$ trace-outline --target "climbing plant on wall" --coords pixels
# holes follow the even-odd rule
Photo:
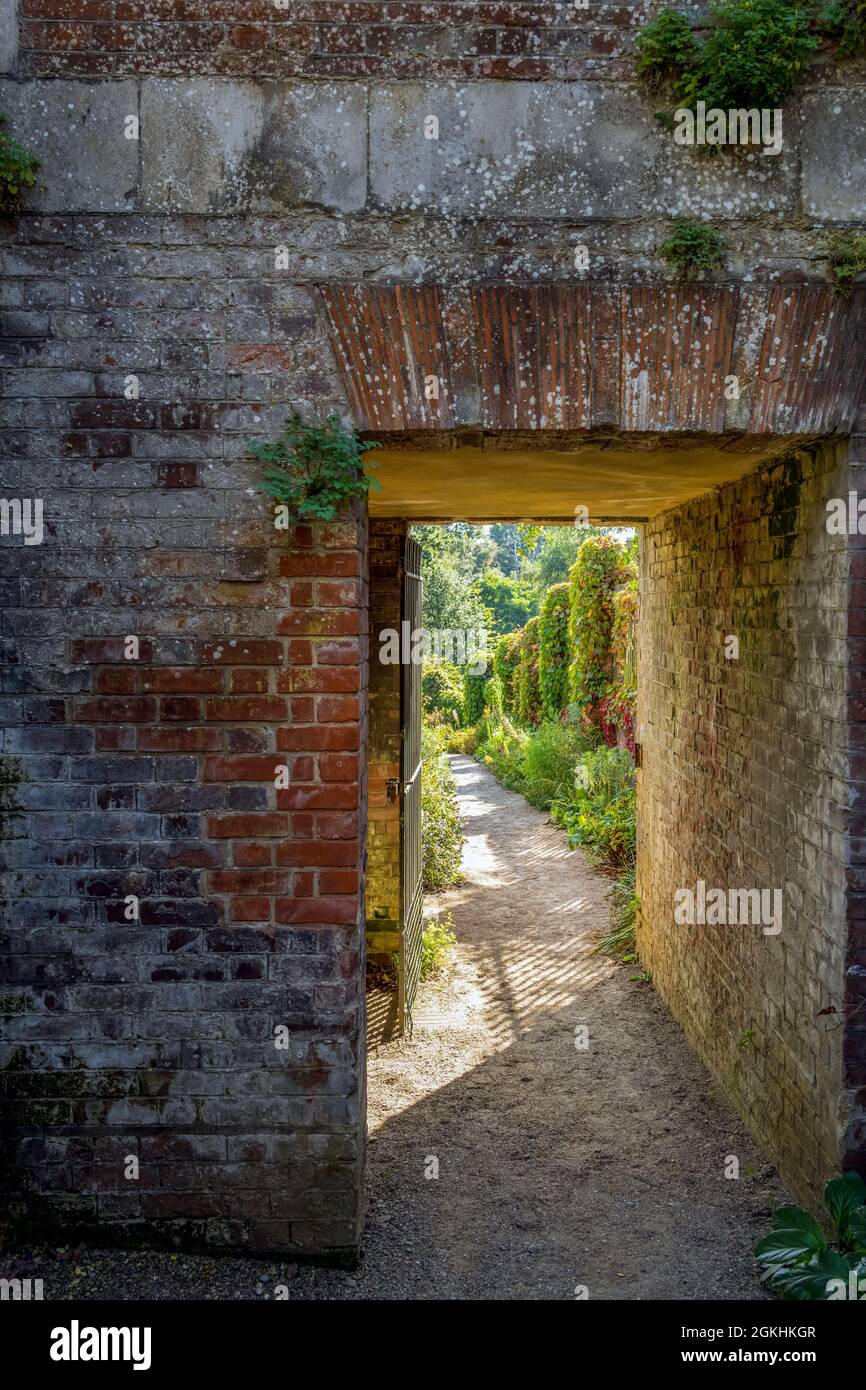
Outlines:
[[[569,668],[569,698],[581,713],[589,713],[608,692],[612,671],[611,639],[615,614],[614,593],[625,577],[622,546],[612,536],[590,537],[581,547],[570,575],[570,606],[569,637],[572,656]]]
[[[569,584],[561,583],[550,588],[542,602],[539,618],[539,681],[542,712],[545,718],[556,718],[568,703],[569,625]]]
[[[519,719],[528,724],[538,724],[541,714],[541,704],[538,663],[539,659],[539,618],[530,619],[519,635],[519,658],[515,681],[516,699],[516,712]]]

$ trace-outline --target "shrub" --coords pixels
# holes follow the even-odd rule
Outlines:
[[[453,928],[453,917],[449,911],[440,919],[432,919],[424,924],[422,931],[420,969],[420,980],[425,980],[440,973],[450,958],[457,944],[457,938]]]
[[[612,671],[610,645],[615,612],[613,594],[623,575],[622,547],[614,538],[603,536],[588,538],[581,547],[570,575],[569,643],[572,655],[569,667],[569,694],[571,702],[583,711],[607,694]]]
[[[464,725],[476,725],[484,713],[487,676],[474,674],[467,670],[464,675],[464,697],[462,711],[462,721]]]
[[[357,431],[344,427],[338,415],[330,414],[323,424],[306,423],[296,411],[285,422],[281,435],[274,441],[245,441],[250,454],[266,467],[259,487],[278,504],[283,504],[292,517],[331,521],[356,497],[366,497],[370,488],[380,486],[363,472],[363,455],[379,445],[361,440]]]
[[[498,676],[502,684],[503,706],[509,713],[514,713],[515,709],[516,694],[514,686],[520,655],[520,631],[515,631],[500,638],[496,645],[493,662],[494,674]]]
[[[636,799],[633,767],[626,749],[603,747],[586,752],[576,773],[574,786],[568,797],[557,801],[552,808],[553,819],[566,830],[572,847],[580,846],[593,863],[612,869],[624,869],[635,864],[636,846]]]
[[[23,192],[35,184],[39,161],[29,154],[7,133],[6,126],[8,119],[4,114],[0,114],[0,215],[6,216],[17,211],[20,205]]]
[[[569,796],[574,780],[574,769],[585,753],[593,747],[598,738],[594,732],[557,720],[546,721],[529,737],[524,750],[522,772],[524,781],[523,794],[530,803],[543,809],[549,809],[553,802],[563,796]]]
[[[450,753],[474,756],[479,740],[479,732],[477,727],[469,727],[446,733],[445,750]]]
[[[542,714],[549,719],[556,718],[568,703],[569,623],[569,584],[560,582],[549,589],[543,600],[539,617],[539,683]]]
[[[610,923],[593,954],[605,953],[620,959],[627,958],[634,953],[636,941],[636,922],[639,903],[636,890],[636,865],[632,864],[618,876],[607,895],[607,899],[610,904]]]
[[[516,693],[515,708],[518,719],[527,724],[535,724],[539,722],[541,711],[538,665],[539,655],[539,618],[532,618],[521,631],[519,642],[519,662],[514,684]]]
[[[653,91],[665,84],[676,107],[694,109],[700,99],[708,109],[780,108],[808,69],[811,55],[818,41],[810,31],[812,7],[783,0],[718,0],[710,9],[707,39],[698,43],[683,16],[670,9],[661,12],[638,34],[638,73]]]
[[[462,849],[464,837],[460,818],[455,779],[450,767],[440,752],[425,753],[422,741],[421,835],[423,880],[425,891],[439,891],[460,881]]]
[[[677,224],[671,236],[658,247],[660,256],[675,269],[680,277],[686,277],[694,270],[712,270],[723,263],[725,247],[722,237],[713,228],[681,219]]]
[[[855,1290],[858,1280],[866,1277],[866,1185],[857,1172],[849,1171],[827,1183],[825,1190],[825,1204],[834,1229],[837,1250],[831,1246],[821,1226],[810,1214],[795,1205],[783,1206],[774,1213],[771,1232],[758,1242],[754,1254],[763,1268],[762,1276],[773,1290],[788,1300],[832,1301],[848,1297],[852,1273]]]
[[[516,727],[506,715],[499,721],[493,721],[487,714],[481,726],[478,751],[482,759],[502,784],[514,790],[521,791],[524,784],[524,756],[529,737],[527,732]]]
[[[425,664],[422,676],[422,710],[427,717],[435,716],[454,726],[460,725],[464,704],[464,691],[463,672],[452,663],[442,662]]]

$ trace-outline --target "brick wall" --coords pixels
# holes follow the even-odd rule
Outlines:
[[[279,8],[275,0],[76,0],[21,0],[20,39],[24,70],[30,74],[88,75],[98,73],[244,74],[254,76],[385,77],[440,76],[517,78],[578,77],[593,73],[603,64],[608,76],[625,76],[635,24],[643,18],[644,6],[604,5],[581,9],[566,3],[475,3],[468,0],[430,0],[426,3],[405,3],[401,0],[286,0]]]
[[[2,1012],[4,1154],[13,1216],[38,1227],[50,1206],[50,1226],[99,1227],[99,1237],[345,1255],[358,1243],[364,1142],[363,869],[366,810],[366,518],[362,509],[344,521],[277,534],[242,462],[230,467],[200,408],[112,401],[84,404],[48,390],[27,401],[18,457],[56,437],[64,463],[11,466],[5,482],[39,477],[49,535],[41,548],[3,542],[5,783],[15,812],[5,819]]]
[[[827,535],[826,499],[847,496],[849,482],[844,447],[827,446],[792,458],[652,521],[642,535],[638,726],[643,755],[639,797],[640,950],[656,985],[693,1043],[776,1160],[785,1179],[806,1197],[816,1201],[822,1180],[838,1170],[846,1107],[842,1095],[846,924],[845,835],[848,810],[848,763],[846,718],[848,566],[847,538]],[[700,880],[710,888],[781,888],[784,893],[781,934],[764,936],[759,926],[675,925],[674,892]],[[739,658],[725,659],[725,637],[739,638]]]

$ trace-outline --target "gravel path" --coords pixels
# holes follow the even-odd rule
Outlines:
[[[291,1299],[572,1299],[581,1285],[592,1299],[761,1299],[750,1251],[784,1193],[762,1155],[650,986],[633,979],[636,969],[590,955],[607,915],[607,882],[566,846],[564,835],[471,759],[454,757],[467,836],[462,886],[427,901],[427,916],[451,910],[460,945],[447,977],[420,990],[413,1039],[382,1048],[369,1066],[369,1210],[363,1262],[354,1273],[251,1260],[90,1251],[40,1252],[18,1259],[19,1272],[43,1276],[46,1297],[271,1298],[275,1284],[287,1282]],[[723,1176],[728,1154],[740,1158],[740,1180]],[[588,1048],[576,1047],[576,1029],[588,1027]]]

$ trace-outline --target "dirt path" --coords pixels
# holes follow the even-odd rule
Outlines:
[[[761,1298],[750,1251],[782,1193],[767,1163],[650,986],[629,980],[636,967],[616,966],[590,953],[607,916],[607,882],[567,849],[564,835],[470,758],[454,758],[468,841],[463,885],[427,903],[427,914],[451,910],[459,942],[454,970],[444,982],[420,989],[413,1039],[383,1048],[369,1065],[369,1213],[364,1259],[356,1273],[289,1267],[292,1299],[571,1299],[581,1284],[593,1299]],[[176,1257],[87,1253],[79,1258],[76,1294],[92,1297],[119,1275],[133,1298],[139,1283],[150,1297],[267,1297],[286,1269],[277,1263]],[[724,1178],[725,1158],[737,1154],[743,1176],[737,1181]],[[575,1048],[575,1028],[589,1026],[589,1050]],[[438,1178],[424,1177],[432,1158],[438,1161]]]

